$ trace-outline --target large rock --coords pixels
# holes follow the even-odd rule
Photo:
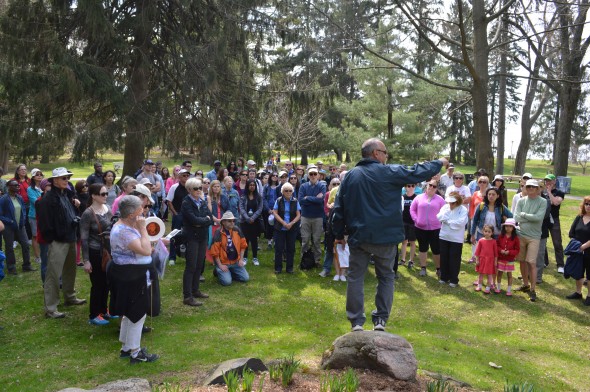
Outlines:
[[[361,332],[351,332],[336,339],[331,348],[323,354],[321,365],[322,369],[340,369],[348,367],[375,370],[391,376],[397,379],[409,381],[416,379],[417,361],[412,346],[403,338],[397,335],[379,331],[363,331]]]
[[[269,370],[260,359],[254,358],[239,358],[226,361],[220,364],[209,372],[202,384],[204,386],[216,384],[224,384],[223,375],[231,371],[236,371],[238,376],[242,376],[242,372],[246,369],[250,369],[254,372],[261,372]]]
[[[135,378],[131,378],[131,379],[115,381],[100,385],[95,388],[91,390],[87,390],[78,388],[67,388],[58,392],[151,392],[151,387],[149,381],[145,379]]]

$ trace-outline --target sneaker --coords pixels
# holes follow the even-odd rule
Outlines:
[[[334,281],[340,281],[340,275],[334,275],[333,280]]]
[[[374,323],[374,327],[373,330],[376,331],[383,331],[385,330],[385,326],[386,322],[381,319],[379,319]]]
[[[534,291],[530,291],[529,296],[531,302],[535,302],[537,298],[536,292]]]
[[[479,280],[475,280],[473,283],[474,287],[475,286],[479,285]]]
[[[515,291],[528,292],[530,291],[530,286],[528,285],[522,285],[518,287]]]
[[[175,260],[170,259],[168,262],[169,267],[170,266],[174,266],[175,264]]]
[[[89,319],[88,323],[92,325],[102,326],[103,325],[108,325],[109,323],[109,321],[104,319],[101,315],[98,315],[98,316],[92,319]]]
[[[270,241],[268,241],[267,248],[267,250],[272,250],[272,242]]]
[[[419,275],[420,276],[427,276],[426,268],[421,268]]]
[[[414,268],[414,262],[410,260],[408,263],[407,268],[410,270]]]
[[[200,275],[199,280],[201,282],[205,282],[205,277],[202,275]]]
[[[347,281],[347,279],[345,275],[340,275],[340,281],[344,281],[343,282]]]
[[[121,318],[117,315],[111,315],[107,308],[107,313],[103,314],[102,313],[102,317],[106,320],[112,320]]]
[[[142,328],[142,334],[148,333],[152,332],[153,328],[149,327],[144,325]]]
[[[65,317],[65,313],[61,312],[57,311],[48,311],[45,313],[45,317],[54,319],[63,318]]]
[[[39,257],[37,257],[34,259],[35,263],[40,264],[41,264],[41,258]]]
[[[352,332],[354,332],[363,331],[364,329],[362,325],[355,325],[353,326],[352,327]]]
[[[439,284],[445,284],[447,283],[443,280],[439,280],[439,282],[438,280]]]
[[[242,259],[244,260],[244,266],[247,264],[248,260],[247,258]]]
[[[566,296],[565,298],[568,299],[583,299],[583,295],[581,293],[575,292],[571,294]]]
[[[583,303],[586,306],[590,306],[590,296],[587,296]]]
[[[155,354],[149,354],[145,348],[141,348],[134,358],[132,354],[130,357],[130,364],[134,364],[144,362],[153,362],[159,359],[159,355]]]
[[[254,266],[259,266],[259,260],[257,258],[253,258],[253,260],[252,261]]]
[[[453,283],[449,283],[449,287],[454,288],[455,288],[459,285],[454,283]]]
[[[325,270],[322,270],[319,274],[320,277],[324,278],[328,276],[329,272]]]
[[[120,354],[119,358],[123,359],[124,358],[129,358],[131,355],[131,350],[123,351],[125,350],[120,350]]]
[[[561,274],[564,274],[564,268],[562,267],[558,267],[557,272]]]
[[[17,241],[13,241],[13,249],[16,249],[18,245],[18,242]]]

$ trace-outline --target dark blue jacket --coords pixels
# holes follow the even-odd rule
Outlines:
[[[21,196],[17,194],[16,197],[19,202],[21,206],[21,215],[18,227],[16,223],[15,211],[14,206],[9,194],[4,194],[0,199],[0,220],[8,227],[15,231],[21,229],[25,225],[26,215],[26,209],[23,200]]]
[[[564,250],[564,254],[568,256],[565,264],[564,273],[564,278],[568,279],[568,278],[572,277],[576,280],[580,279],[584,277],[584,257],[583,252],[581,248],[582,243],[576,239],[572,238]]]
[[[182,230],[188,241],[189,240],[207,240],[208,232],[208,227],[213,224],[213,217],[211,212],[209,209],[205,200],[201,200],[200,207],[198,207],[190,195],[187,195],[183,200],[181,207],[181,211],[183,222]]]
[[[299,193],[297,198],[301,207],[301,216],[307,218],[322,218],[324,215],[324,197],[316,197],[320,193],[325,196],[326,190],[326,183],[318,180],[315,185],[312,185],[311,180],[305,183],[300,186]]]
[[[438,160],[415,165],[409,168],[405,166],[382,164],[376,160],[365,158],[358,162],[356,166],[346,174],[339,188],[335,202],[332,223],[333,232],[336,239],[343,239],[345,231],[349,234],[348,242],[351,247],[357,247],[364,243],[378,245],[391,245],[401,243],[404,239],[404,235],[402,215],[401,190],[406,184],[418,183],[429,179],[441,171],[442,162]]]

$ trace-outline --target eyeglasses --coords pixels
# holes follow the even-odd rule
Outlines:
[[[429,187],[437,189],[435,188],[439,187],[437,185],[429,184],[428,185]]]
[[[289,193],[293,192],[293,190],[285,190],[282,192]]]
[[[524,177],[521,179],[526,180],[532,179],[529,177]]]
[[[532,185],[528,185],[527,184],[526,189],[534,188],[538,188],[536,186]]]
[[[409,188],[414,188],[415,186],[415,184],[409,184],[405,186]]]
[[[456,180],[463,180],[464,177],[458,176],[454,176],[453,179]]]
[[[479,184],[486,184],[489,182],[487,181],[478,181]]]
[[[193,187],[192,190],[196,191],[204,189],[201,187]]]
[[[295,169],[298,171],[302,171],[305,169],[299,168]]]
[[[589,207],[590,205],[590,203],[584,203],[584,206]]]
[[[333,168],[328,169],[331,171],[335,171],[337,169]]]
[[[108,192],[105,192],[98,194],[103,197],[107,197],[108,196]]]
[[[288,179],[293,180],[297,180],[297,177],[291,177]]]
[[[384,150],[375,149],[377,150],[375,151],[378,151],[384,154],[384,155],[388,155],[388,152]]]
[[[291,163],[286,163],[285,166],[293,166],[293,164]]]
[[[57,177],[62,180],[69,181],[70,179],[70,177]]]
[[[240,176],[247,176],[247,173],[240,173]]]
[[[317,173],[313,172],[311,173],[307,174],[310,176],[316,176],[319,174]]]

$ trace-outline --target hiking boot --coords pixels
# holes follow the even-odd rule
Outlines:
[[[65,313],[61,312],[57,311],[47,311],[44,315],[48,318],[54,319],[63,318],[65,317]]]
[[[386,322],[384,320],[380,319],[379,319],[374,323],[374,327],[373,330],[376,331],[383,331],[385,330],[385,326]]]
[[[145,348],[141,348],[134,358],[132,354],[130,357],[130,364],[134,364],[144,362],[153,362],[159,359],[159,355],[155,354],[149,354]]]
[[[89,319],[88,323],[92,325],[102,326],[103,325],[108,325],[109,323],[109,321],[104,319],[101,315],[98,315],[97,317],[90,319]]]
[[[534,291],[530,291],[529,293],[529,297],[531,302],[535,302],[537,298],[536,292]]]
[[[568,299],[583,299],[583,295],[581,293],[575,292],[571,294],[566,296],[565,298]]]
[[[186,298],[183,300],[183,304],[190,306],[197,307],[197,306],[201,306],[204,304],[201,302],[197,301],[193,298]]]

